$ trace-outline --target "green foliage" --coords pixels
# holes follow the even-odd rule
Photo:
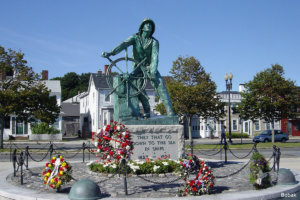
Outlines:
[[[173,66],[170,72],[172,75],[171,79],[166,80],[166,86],[169,92],[174,112],[181,116],[186,116],[190,118],[194,115],[205,117],[213,117],[217,119],[224,115],[224,103],[221,102],[216,92],[216,84],[211,80],[210,75],[206,73],[204,69],[196,58],[192,57],[183,57],[179,56],[177,60],[173,62]]]
[[[82,92],[87,90],[90,76],[90,73],[83,73],[80,75],[79,75],[74,72],[70,72],[61,77],[56,77],[51,80],[59,80],[61,81],[62,93],[62,99],[63,101],[67,99],[77,95],[80,90]]]
[[[264,157],[264,156],[257,152],[254,152],[251,158],[250,165],[250,182],[254,185],[255,189],[263,189],[271,186],[271,177],[268,175],[265,179],[264,177],[259,185],[258,181],[259,177],[259,172],[267,173],[271,171],[270,170],[268,162]]]
[[[233,133],[232,131],[231,136],[231,138],[241,138],[241,133]],[[249,135],[246,133],[242,133],[242,138],[249,138]],[[228,137],[229,139],[229,133],[227,132],[225,134],[227,139]]]
[[[24,58],[24,54],[10,49],[6,50],[0,45],[0,74],[4,74],[7,76],[5,80],[0,79],[0,128],[0,148],[3,148],[3,119],[11,114],[15,114],[17,118],[26,122],[37,118],[46,123],[54,123],[60,112],[60,108],[57,104],[55,97],[49,97],[50,92],[40,80],[39,75],[34,72],[31,67],[27,66],[27,62]]]
[[[245,92],[242,93],[242,100],[238,108],[242,118],[247,119],[256,120],[257,118],[261,118],[268,122],[274,123],[274,121],[278,121],[285,117],[286,118],[293,118],[295,115],[295,111],[294,106],[299,107],[299,94],[295,85],[294,81],[284,79],[284,71],[282,66],[275,64],[277,65],[272,65],[272,67],[265,70],[256,74],[252,81],[247,82],[245,85]]]
[[[167,115],[167,112],[163,104],[164,103],[160,103],[155,106],[155,110],[157,111],[162,115]]]
[[[31,129],[33,134],[56,134],[61,132],[59,130],[54,128],[53,126],[50,126],[46,123],[42,122],[40,123],[32,123],[31,125]]]
[[[178,172],[180,169],[180,164],[177,162],[173,160],[166,159],[160,160],[150,160],[150,159],[147,161],[129,161],[127,164],[127,173],[140,174],[156,174],[167,173]],[[89,167],[91,171],[101,173],[114,173],[118,171],[120,167],[120,163],[118,162],[116,163],[109,163],[105,164],[101,163],[92,163]]]

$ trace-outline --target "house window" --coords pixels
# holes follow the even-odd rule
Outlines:
[[[267,130],[271,129],[271,123],[266,123],[266,130]]]
[[[246,122],[244,124],[244,132],[248,133],[249,131],[249,124],[250,123]]]
[[[6,129],[10,129],[10,116],[6,116],[8,117],[5,117],[4,122],[4,128]]]
[[[111,102],[111,95],[108,96],[109,93],[107,92],[106,91],[104,95],[105,95],[104,99],[105,97],[105,102]]]
[[[232,122],[232,130],[237,131],[238,129],[238,125],[237,127],[238,121],[237,119],[233,119]]]
[[[255,120],[254,123],[255,131],[259,131],[260,129],[260,124],[258,120]]]
[[[297,131],[299,131],[299,122],[296,122],[294,125],[294,129]]]

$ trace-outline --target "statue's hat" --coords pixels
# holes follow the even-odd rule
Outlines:
[[[149,23],[153,26],[152,27],[151,37],[155,31],[155,24],[153,20],[149,18],[145,18],[147,19],[144,19],[142,23],[140,25],[139,29],[139,33],[141,33],[144,25],[145,23]]]

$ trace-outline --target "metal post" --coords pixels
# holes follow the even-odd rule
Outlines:
[[[26,162],[25,167],[26,165],[26,170],[28,170],[28,164],[29,150],[29,146],[27,146],[25,152]]]
[[[126,163],[126,159],[122,159],[121,164],[122,168],[124,168],[124,180],[123,178],[124,182],[124,189],[125,195],[128,195],[127,184],[127,174]]]
[[[85,153],[84,155],[85,147],[85,143],[84,141],[82,145],[83,153],[83,164],[85,161]]]
[[[11,140],[10,143],[10,163],[12,160],[12,149]]]
[[[17,160],[16,153],[17,149],[14,149],[14,151],[12,155],[12,159],[14,172],[14,178],[16,175],[16,158]]]
[[[257,142],[255,142],[254,145],[254,152],[257,152]]]
[[[89,142],[88,150],[89,154],[89,162],[90,160],[90,140]]]
[[[227,143],[226,141],[224,145],[225,155],[225,163],[227,163]]]
[[[222,144],[220,142],[220,160],[222,160],[222,153],[221,148],[222,150]],[[226,143],[226,140],[225,141]]]
[[[23,156],[23,152],[21,152],[20,155],[19,159],[20,173],[20,180],[22,186],[23,184],[23,167],[24,161]]]
[[[229,97],[228,101],[229,99],[228,104],[228,113],[229,123],[228,121],[229,129],[229,143],[232,144],[231,135],[231,105],[230,96],[230,92],[232,88],[232,80],[233,76],[232,73],[228,73],[230,74],[228,76],[226,72],[225,79],[226,85],[226,89],[228,92]],[[229,79],[229,83],[228,81]]]
[[[50,160],[52,159],[53,149],[54,151],[53,146],[53,145],[50,141]]]
[[[277,153],[276,147],[277,146],[273,145],[273,169],[274,173],[276,170],[276,166],[275,166],[277,161],[277,157],[276,153]]]
[[[277,148],[276,156],[277,166],[277,174],[279,170],[280,159],[281,151],[280,153],[280,148]]]

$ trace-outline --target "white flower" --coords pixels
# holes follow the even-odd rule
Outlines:
[[[118,124],[117,129],[118,132],[119,130],[120,132],[121,128]]]
[[[125,136],[126,134],[126,132],[123,132],[122,135]]]
[[[162,162],[163,165],[167,166],[168,164],[168,162]]]
[[[87,163],[88,166],[94,163],[94,161],[89,161],[91,162]]]
[[[115,169],[117,166],[118,165],[115,164],[111,165],[111,167]]]
[[[98,144],[98,141],[95,141],[95,145],[97,148]]]
[[[107,159],[110,159],[110,155],[109,156],[108,154]]]
[[[157,171],[158,168],[159,170],[160,166],[158,166],[154,165],[153,170],[154,172]]]
[[[109,165],[109,163],[105,164],[104,163],[103,167],[108,167]]]
[[[128,144],[126,147],[126,150],[130,150],[130,146]]]
[[[97,152],[100,152],[100,149],[97,149]]]
[[[144,161],[136,160],[136,164],[144,164],[145,162]]]
[[[105,127],[104,125],[103,130],[106,130],[106,126]]]

